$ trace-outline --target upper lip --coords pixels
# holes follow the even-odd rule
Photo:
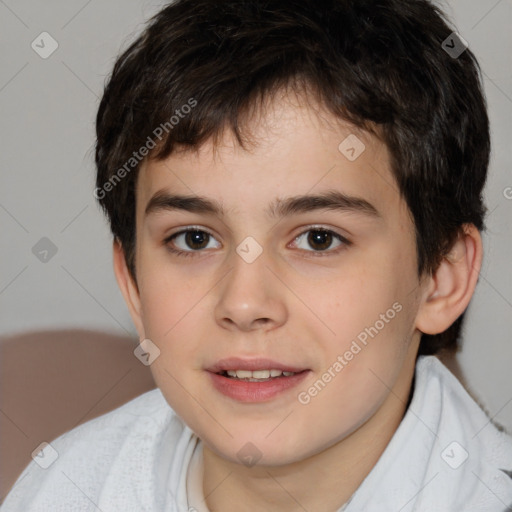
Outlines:
[[[232,357],[219,360],[213,365],[207,368],[207,371],[215,373],[231,370],[242,370],[253,371],[274,369],[289,372],[298,373],[307,369],[305,368],[291,365],[264,358],[245,358]]]

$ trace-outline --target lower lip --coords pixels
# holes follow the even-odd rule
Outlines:
[[[256,382],[250,382],[226,377],[209,371],[214,387],[221,393],[228,397],[241,402],[265,402],[290,389],[295,387],[306,378],[309,373],[309,369],[291,376],[274,378],[268,381]]]

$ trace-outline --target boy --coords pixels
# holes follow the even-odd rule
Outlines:
[[[161,11],[135,43],[118,59],[104,94],[97,117],[97,198],[108,215],[114,237],[114,271],[142,343],[137,353],[146,357],[158,388],[61,436],[50,444],[60,456],[46,471],[31,463],[6,499],[1,511],[21,510],[184,511],[506,511],[512,507],[512,439],[495,427],[433,353],[457,347],[463,316],[474,291],[482,261],[483,190],[489,158],[488,120],[475,57],[427,0],[252,0],[179,0]]]

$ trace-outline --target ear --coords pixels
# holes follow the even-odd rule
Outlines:
[[[124,252],[120,242],[116,239],[113,244],[113,261],[114,271],[118,285],[121,291],[129,310],[131,317],[139,336],[140,340],[146,339],[142,319],[140,298],[138,289],[129,271],[127,266]]]
[[[442,261],[435,273],[427,279],[424,296],[416,320],[416,328],[424,334],[438,334],[448,329],[459,316],[465,311],[474,293],[482,263],[483,251],[481,235],[477,228],[471,224],[466,224],[464,228],[464,234],[459,237],[448,254]]]

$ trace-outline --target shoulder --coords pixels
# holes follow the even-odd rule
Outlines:
[[[504,464],[512,467],[512,436],[494,422],[471,396],[461,383],[441,361],[433,356],[423,356],[418,359],[416,370],[417,387],[425,394],[424,400],[417,400],[413,402],[419,406],[423,402],[423,408],[438,408],[441,414],[435,419],[440,422],[436,430],[458,433],[468,445],[475,450],[482,449],[482,455],[490,460],[494,460],[499,464]]]
[[[412,399],[399,427],[377,463],[355,494],[346,510],[399,510],[406,512],[434,510],[438,511],[493,512],[506,509],[506,504],[512,504],[512,479],[508,473],[512,467],[512,438],[498,429],[450,371],[435,356],[420,356],[416,365],[414,387]]]
[[[107,492],[107,487],[123,482],[129,487],[131,478],[137,479],[142,474],[153,471],[161,440],[165,436],[167,456],[173,457],[173,450],[179,449],[179,444],[190,440],[191,432],[169,406],[158,388],[143,394],[120,407],[108,413],[87,422],[51,441],[43,450],[39,461],[31,461],[20,476],[2,504],[1,511],[6,512],[21,510],[95,510],[101,496]],[[49,464],[44,462],[45,457]]]
[[[494,422],[471,396],[456,377],[435,356],[419,357],[416,369],[416,378],[420,381],[418,386],[425,396],[415,402],[419,408],[415,412],[423,419],[430,422],[429,426],[436,435],[433,450],[437,456],[430,460],[431,470],[439,470],[446,486],[456,482],[458,498],[466,496],[465,506],[471,502],[471,510],[495,510],[491,507],[503,503],[512,504],[512,436]]]

